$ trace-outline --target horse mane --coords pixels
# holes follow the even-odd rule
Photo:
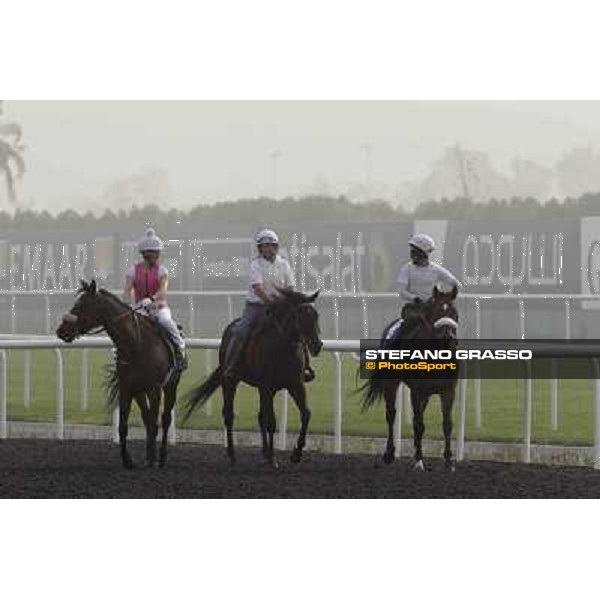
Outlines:
[[[132,310],[131,306],[122,300],[117,296],[111,292],[103,288],[102,288],[98,290],[98,293],[102,294],[102,295],[107,297],[119,305],[130,310]]]
[[[299,304],[306,303],[310,302],[310,297],[302,292],[289,288],[282,288],[275,286],[277,290],[281,297],[276,299],[271,303],[276,304]]]

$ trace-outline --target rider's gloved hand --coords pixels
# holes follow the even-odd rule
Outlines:
[[[413,301],[415,304],[419,304],[423,302],[422,301],[420,297],[416,297]]]
[[[146,309],[150,307],[151,306],[153,302],[151,298],[145,297],[147,298],[143,298],[140,304],[140,306]]]

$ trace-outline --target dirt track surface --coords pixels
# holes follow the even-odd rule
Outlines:
[[[413,472],[406,458],[391,465],[383,465],[378,457],[370,455],[334,455],[307,452],[305,461],[298,465],[289,462],[289,453],[278,453],[279,470],[264,463],[258,448],[238,448],[238,464],[231,468],[222,447],[182,444],[170,448],[169,461],[164,469],[146,469],[139,467],[130,472],[121,468],[118,447],[107,441],[24,440],[0,440],[0,497],[5,498],[349,498],[590,498],[600,498],[600,473],[587,468],[569,468],[485,462],[467,462],[459,464],[455,473],[446,472],[440,460],[427,460],[427,472]],[[133,441],[130,446],[134,460],[141,464],[143,456],[143,443]]]

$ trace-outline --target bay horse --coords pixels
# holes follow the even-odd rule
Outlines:
[[[219,353],[219,365],[204,382],[186,394],[187,411],[184,420],[188,418],[194,409],[203,405],[218,388],[222,386],[223,400],[222,414],[227,433],[227,454],[232,465],[236,460],[233,440],[234,400],[237,387],[240,381],[258,388],[260,401],[258,419],[262,440],[262,455],[270,463],[277,466],[274,456],[274,435],[276,427],[273,398],[277,391],[287,388],[300,413],[301,427],[297,442],[291,456],[292,462],[300,462],[311,415],[307,405],[304,377],[305,367],[304,344],[313,356],[317,356],[322,348],[317,311],[313,305],[320,291],[309,296],[294,290],[278,289],[281,296],[267,306],[264,317],[251,335],[240,360],[235,378],[222,377],[225,354],[238,318],[228,324],[223,333]]]
[[[443,421],[443,432],[445,441],[444,456],[445,466],[453,471],[455,467],[451,451],[452,413],[458,376],[458,371],[450,378],[410,378],[410,376],[392,379],[385,379],[382,372],[368,370],[369,378],[357,391],[365,393],[362,399],[362,411],[366,410],[383,397],[385,401],[386,417],[388,428],[388,438],[383,460],[386,464],[392,463],[395,457],[394,434],[393,429],[396,416],[396,393],[400,384],[404,383],[409,387],[413,414],[414,454],[414,469],[424,470],[422,450],[422,441],[425,429],[424,420],[424,413],[431,396],[435,394],[440,395]],[[457,287],[453,288],[451,292],[442,293],[436,287],[430,300],[423,303],[421,315],[415,328],[403,339],[436,340],[443,340],[445,348],[454,350],[457,345],[458,312],[454,304],[457,294]],[[396,321],[386,327],[382,336],[382,341],[386,340],[387,334]]]
[[[116,364],[108,383],[109,402],[119,406],[119,438],[122,463],[127,470],[133,468],[134,464],[127,448],[128,421],[133,398],[138,404],[146,431],[146,465],[151,467],[156,465],[156,445],[161,392],[165,392],[162,419],[162,441],[159,458],[159,466],[164,466],[167,458],[167,437],[181,373],[172,369],[173,356],[167,341],[152,319],[136,311],[107,290],[97,289],[95,279],[89,284],[82,280],[74,306],[62,317],[62,321],[56,332],[57,336],[65,342],[71,342],[80,336],[105,330],[117,349]]]

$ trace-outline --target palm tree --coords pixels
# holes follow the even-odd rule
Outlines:
[[[16,200],[16,195],[14,185],[15,176],[10,164],[13,164],[17,171],[16,176],[18,179],[25,173],[25,162],[20,153],[24,150],[24,146],[20,142],[22,134],[21,126],[15,123],[0,124],[0,173],[4,173],[7,189],[9,201],[14,203]],[[13,138],[12,144],[8,139]]]

